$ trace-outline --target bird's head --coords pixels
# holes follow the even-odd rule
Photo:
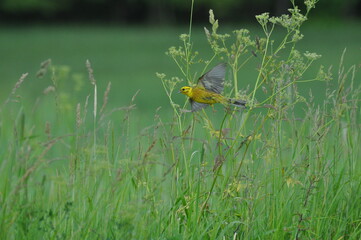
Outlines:
[[[180,94],[181,93],[188,96],[189,97],[193,96],[192,95],[192,87],[187,86],[183,86],[180,90]]]

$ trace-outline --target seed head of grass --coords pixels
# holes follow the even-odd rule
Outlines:
[[[49,86],[45,89],[44,89],[43,93],[46,95],[47,95],[52,92],[55,92],[55,87],[53,86]]]
[[[103,100],[103,104],[100,110],[100,112],[101,114],[104,110],[108,102],[108,99],[109,93],[111,89],[111,82],[109,82],[107,86],[107,88],[104,94]]]
[[[77,104],[76,113],[76,124],[77,128],[81,128],[80,127],[82,123],[81,112],[81,107],[80,103]]]
[[[22,83],[23,83],[25,79],[28,75],[28,73],[26,73],[22,74],[22,75],[16,83],[12,90],[11,94],[14,95],[19,87],[20,87]]]
[[[93,74],[93,70],[91,66],[91,64],[89,60],[86,60],[86,65],[89,75],[89,79],[92,85],[95,85],[96,83],[96,81]]]
[[[44,61],[40,64],[40,68],[36,75],[36,77],[40,78],[44,77],[44,76],[46,73],[48,68],[51,64],[51,59],[48,59]]]

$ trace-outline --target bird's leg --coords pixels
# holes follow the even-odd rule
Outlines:
[[[214,113],[217,112],[214,107],[214,104],[211,104],[212,109]]]

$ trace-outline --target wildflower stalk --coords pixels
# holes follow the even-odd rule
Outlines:
[[[273,31],[274,27],[274,25],[273,24],[269,33],[267,30],[267,24],[263,25],[262,25],[264,32],[266,36],[266,41],[265,48],[262,60],[261,65],[256,81],[253,92],[252,91],[251,103],[250,107],[251,109],[255,106],[254,101],[256,92],[260,85],[258,85],[262,75],[265,64],[268,51],[268,49],[270,41],[270,37]],[[249,112],[248,115],[250,112],[249,110]]]
[[[199,223],[204,210],[207,205],[208,202],[210,197],[213,192],[218,177],[221,169],[224,162],[224,158],[221,146],[222,132],[223,127],[228,114],[228,112],[226,112],[221,123],[219,131],[218,142],[218,155],[221,160],[220,160],[221,162],[219,166],[217,166],[216,171],[214,174],[214,176],[210,190],[208,192],[206,199],[203,203],[198,217],[198,223]]]
[[[237,67],[238,63],[238,57],[235,58],[234,67],[232,68],[233,72],[233,77],[235,97],[237,99],[239,97],[238,94],[238,71]]]
[[[161,80],[162,85],[165,91],[170,103],[174,113],[176,116],[180,139],[181,138],[183,137],[183,128],[182,117],[179,109],[179,105],[178,105],[173,101],[172,97],[175,87],[176,84],[181,81],[181,80],[177,78],[173,78],[170,80],[166,79],[166,74],[156,73],[157,77]],[[186,161],[186,153],[185,148],[183,140],[181,145],[182,151],[182,153],[184,161],[185,169],[186,174],[188,174],[188,164]],[[176,162],[174,153],[173,144],[171,144],[172,148],[171,151],[172,149],[173,162]]]
[[[190,77],[190,74],[189,69],[190,65],[190,61],[191,55],[190,57],[191,47],[191,40],[192,28],[193,14],[194,0],[192,0],[190,14],[189,32],[188,33],[188,42],[184,41],[184,46],[186,57],[186,77],[189,81]]]

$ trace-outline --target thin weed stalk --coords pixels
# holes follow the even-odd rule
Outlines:
[[[91,64],[89,60],[86,61],[86,66],[88,71],[89,77],[89,79],[91,83],[94,87],[94,93],[93,98],[94,96],[93,113],[93,154],[92,158],[94,162],[96,159],[96,152],[97,140],[96,142],[97,136],[96,132],[97,120],[97,86],[96,81],[93,74],[93,70],[91,66]]]

